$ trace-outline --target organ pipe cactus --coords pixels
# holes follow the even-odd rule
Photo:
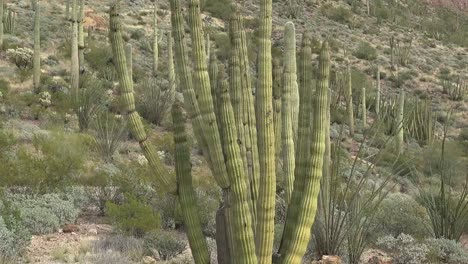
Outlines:
[[[122,35],[122,26],[118,11],[118,4],[111,5],[110,14],[110,33],[109,37],[114,55],[116,69],[120,85],[119,86],[119,90],[123,105],[123,110],[127,115],[129,127],[132,134],[139,143],[149,164],[154,173],[155,181],[162,190],[166,190],[171,193],[176,193],[175,180],[172,174],[168,172],[160,160],[157,153],[153,147],[149,144],[147,135],[144,129],[140,116],[135,108],[135,104],[133,84],[128,73],[123,40]]]
[[[431,107],[431,100],[421,100],[417,98],[413,99],[407,100],[408,102],[405,107],[405,123],[404,127],[406,135],[415,139],[423,144],[428,144],[432,142],[434,136],[434,132],[435,122],[433,117],[433,113]]]
[[[361,90],[361,116],[364,129],[367,125],[367,114],[366,97],[366,88],[363,86]]]
[[[78,42],[78,32],[77,1],[79,0],[73,0],[72,5],[72,19],[71,24],[72,28],[71,55],[71,93],[72,99],[76,105],[78,101],[79,77],[79,65]]]
[[[284,36],[285,40],[284,65],[284,78],[288,78],[291,80],[289,82],[291,86],[291,105],[292,109],[291,111],[294,136],[297,136],[298,117],[299,107],[299,93],[297,81],[296,43],[296,37],[295,28],[293,22],[290,21],[285,24]]]
[[[159,56],[158,37],[158,32],[157,9],[158,11],[157,6],[155,2],[154,6],[153,15],[153,39],[152,43],[153,57],[153,75],[156,76],[157,76],[158,66]]]
[[[330,65],[329,50],[327,42],[322,44],[319,60],[319,73],[315,95],[313,96],[311,75],[312,69],[311,61],[312,61],[311,43],[310,37],[305,33],[303,39],[301,59],[300,90],[301,106],[300,104],[298,139],[298,149],[294,187],[291,202],[288,208],[287,216],[282,244],[280,250],[281,258],[279,263],[301,263],[303,257],[310,239],[311,229],[317,209],[317,202],[323,170],[323,166],[325,150],[325,146],[326,126],[330,125],[326,123],[328,107],[328,92]],[[313,117],[310,115],[313,111]]]
[[[78,40],[79,60],[80,68],[83,72],[84,68],[84,61],[85,63],[84,54],[85,45],[84,34],[84,1],[86,0],[80,0],[79,5],[78,26]]]
[[[396,148],[398,153],[401,153],[404,140],[404,113],[405,97],[405,93],[402,89],[398,97],[398,107],[397,112],[396,123],[395,128],[396,126]]]
[[[125,46],[125,51],[127,67],[128,74],[131,81],[133,82],[133,57],[132,53],[133,53],[132,49],[132,45],[129,43],[128,42]]]
[[[173,43],[172,32],[169,31],[167,35],[168,51],[168,67],[167,65],[168,70],[169,88],[173,96],[175,95],[176,88],[177,86],[176,81],[176,77],[174,67]],[[175,99],[173,97],[172,96],[171,100]]]
[[[192,183],[191,165],[190,158],[190,151],[186,133],[185,130],[181,106],[179,102],[175,102],[172,108],[172,116],[174,127],[175,157],[176,166],[177,188],[181,210],[190,246],[192,250],[192,254],[196,263],[210,263],[210,256],[206,240],[203,234],[200,219],[197,209],[196,198]]]
[[[33,67],[33,83],[34,91],[37,93],[41,92],[40,91],[40,86],[41,68],[41,64],[40,55],[41,51],[40,46],[40,26],[41,28],[40,19],[41,21],[40,12],[40,4],[38,0],[37,0],[36,5],[34,17],[34,44]]]
[[[377,65],[376,82],[376,94],[375,105],[376,117],[379,118],[380,111],[381,93],[381,87],[380,74],[380,70],[378,66]]]
[[[217,105],[218,107],[217,101],[217,97],[218,71],[219,71],[217,58],[215,53],[213,52],[210,57],[209,72],[210,81],[211,85],[211,92],[213,100],[213,104],[215,108],[215,111],[217,111]]]
[[[16,24],[16,17],[17,15],[13,10],[7,9],[4,8],[3,15],[3,27],[4,33],[9,34],[15,34]]]
[[[351,67],[348,63],[347,72],[347,79],[346,77],[347,85],[347,92],[346,96],[347,104],[348,120],[349,130],[350,136],[353,137],[354,135],[354,109],[353,102],[352,83]]]
[[[3,19],[4,21],[4,0],[0,0],[0,49],[4,48],[3,47],[4,29],[4,24]]]
[[[282,78],[282,72],[279,60],[277,59],[273,59],[273,115],[275,139],[275,148],[276,170],[277,176],[279,173],[279,163],[281,155],[281,128],[282,124],[281,117],[281,109],[282,107],[281,102]]]

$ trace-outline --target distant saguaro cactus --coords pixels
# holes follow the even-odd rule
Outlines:
[[[77,23],[78,21],[78,42],[79,62],[79,67],[82,72],[84,69],[84,61],[85,63],[84,54],[85,45],[84,32],[84,4],[85,0],[79,0],[79,13]]]
[[[79,79],[79,67],[78,34],[78,11],[77,0],[73,0],[72,8],[71,25],[72,29],[71,54],[71,89],[72,99],[76,104],[78,99]]]
[[[158,67],[159,59],[159,45],[158,40],[159,42],[158,32],[158,28],[157,13],[158,9],[156,3],[154,3],[153,16],[153,39],[152,43],[153,57],[153,76],[157,76]]]
[[[4,48],[3,47],[4,29],[4,24],[3,19],[4,21],[4,0],[0,0],[0,49]]]
[[[34,23],[34,44],[33,67],[33,86],[35,93],[39,93],[40,91],[41,64],[41,60],[40,57],[41,53],[40,42],[41,38],[40,36],[41,24],[41,20],[40,11],[41,9],[39,0],[35,0],[36,2],[35,6]]]
[[[347,105],[348,118],[349,132],[351,137],[355,136],[354,135],[354,110],[353,101],[352,84],[352,80],[351,67],[348,63],[347,70],[347,79],[346,77],[347,85],[347,91],[346,95]]]

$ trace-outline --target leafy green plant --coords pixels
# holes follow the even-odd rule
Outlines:
[[[113,202],[109,201],[106,204],[106,212],[112,221],[119,230],[126,234],[133,235],[137,237],[142,237],[149,232],[158,229],[161,223],[160,216],[153,211],[152,207],[138,200],[133,195],[127,195],[125,201],[121,204],[117,204]]]
[[[321,14],[330,19],[340,23],[346,24],[350,24],[352,21],[353,14],[352,14],[351,10],[345,8],[341,6],[336,7],[332,4],[323,4],[325,5],[321,5],[320,10]]]

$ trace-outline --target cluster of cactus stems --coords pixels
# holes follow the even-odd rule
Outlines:
[[[443,92],[448,95],[450,100],[457,101],[462,101],[468,93],[468,86],[465,81],[461,76],[459,76],[456,81],[456,82],[451,81],[453,80],[443,80],[442,84],[443,88]]]
[[[410,137],[415,139],[421,143],[425,144],[429,144],[433,141],[434,135],[435,120],[433,116],[434,115],[432,110],[431,101],[426,99],[427,100],[422,100],[418,98],[414,98],[406,100],[405,112],[404,125],[405,134]]]
[[[41,66],[41,61],[40,57],[41,53],[40,42],[41,38],[40,35],[41,23],[40,25],[41,19],[41,17],[40,12],[41,8],[39,0],[35,0],[35,4],[34,25],[34,43],[33,66],[33,87],[35,92],[38,93],[40,92],[40,88]]]
[[[17,15],[14,11],[10,9],[5,7],[5,4],[2,4],[2,8],[3,10],[2,14],[3,18],[2,20],[3,28],[3,33],[8,34],[15,34],[16,24],[16,19]]]
[[[409,62],[410,54],[412,46],[412,39],[409,40],[405,43],[399,40],[395,39],[395,37],[391,36],[389,43],[391,51],[391,65],[394,66],[398,63],[399,65],[403,66],[407,66]]]
[[[222,263],[271,263],[274,233],[274,214],[276,190],[276,141],[287,142],[288,148],[281,144],[281,158],[288,163],[289,182],[294,186],[290,191],[291,200],[280,253],[280,263],[300,263],[307,247],[317,204],[324,159],[328,121],[328,83],[330,64],[328,45],[324,42],[319,61],[319,73],[315,95],[312,77],[312,60],[311,41],[308,33],[303,36],[300,84],[297,86],[293,59],[283,62],[285,75],[282,80],[273,79],[271,48],[271,0],[261,0],[258,75],[255,106],[250,81],[246,39],[242,18],[239,12],[234,12],[230,22],[231,46],[227,79],[223,64],[218,64],[213,51],[208,64],[205,39],[202,28],[199,0],[188,0],[189,23],[191,34],[193,70],[189,70],[183,25],[181,0],[170,0],[172,32],[174,38],[175,66],[187,113],[193,124],[195,137],[212,171],[216,181],[223,191],[223,202],[217,215],[217,234],[218,250],[224,251],[227,255],[217,255]],[[110,11],[110,39],[116,64],[124,110],[127,114],[131,131],[140,144],[154,172],[155,182],[170,193],[179,196],[195,263],[209,263],[209,254],[197,214],[190,175],[189,152],[178,101],[173,105],[173,113],[176,147],[176,180],[164,167],[149,144],[139,115],[135,110],[133,87],[127,64],[118,4],[114,4]],[[300,87],[300,97],[297,132],[297,153],[294,144],[294,112],[293,108],[294,90]],[[288,23],[288,27],[294,29],[293,23]],[[280,72],[282,68],[275,68],[275,72]]]
[[[133,51],[132,46],[130,43],[126,43],[125,48],[125,52],[127,65],[127,69],[130,80],[134,81],[133,80]]]

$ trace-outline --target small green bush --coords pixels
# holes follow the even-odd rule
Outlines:
[[[424,242],[429,248],[429,253],[428,260],[432,263],[446,263],[451,264],[468,263],[468,253],[465,249],[462,244],[455,242],[457,241],[441,238],[437,239],[429,239]]]
[[[98,254],[110,251],[120,253],[122,257],[130,259],[135,261],[139,261],[144,254],[144,241],[131,236],[115,235],[111,235],[100,239],[94,242],[93,247],[93,251]],[[103,263],[101,262],[94,262],[97,263]]]
[[[353,55],[360,59],[368,60],[371,61],[377,59],[377,52],[375,48],[371,46],[368,42],[363,42],[365,41],[361,42],[357,48],[354,52]]]
[[[20,212],[9,202],[0,200],[0,264],[3,259],[10,260],[15,258],[20,255],[26,248],[29,244],[31,239],[31,234],[22,226]],[[4,263],[10,263],[9,261]]]
[[[203,11],[209,12],[212,16],[226,20],[228,20],[231,15],[232,11],[231,5],[231,1],[227,0],[205,0],[203,7]]]
[[[353,14],[352,14],[351,10],[345,8],[341,6],[336,7],[332,4],[325,4],[320,7],[320,10],[321,14],[330,19],[343,24],[350,24],[352,21]]]
[[[401,234],[397,237],[391,236],[387,236],[380,238],[377,242],[377,246],[389,252],[392,257],[395,264],[421,264],[428,263],[426,256],[429,252],[428,246],[417,242],[414,238],[409,235]]]
[[[7,80],[3,79],[0,79],[0,94],[3,96],[0,96],[0,100],[3,98],[1,97],[5,98],[7,97],[9,92],[10,92],[10,84]]]
[[[144,238],[145,242],[145,249],[147,254],[152,255],[155,249],[160,255],[163,260],[169,260],[182,253],[187,247],[187,243],[179,238],[173,233],[165,231],[158,232],[154,232],[150,233]]]
[[[161,220],[160,216],[153,211],[152,207],[138,200],[133,195],[127,195],[126,200],[122,205],[109,201],[106,204],[106,210],[107,214],[111,219],[115,226],[121,231],[126,234],[133,235],[137,237],[143,237],[147,233],[155,230],[160,227]]]
[[[417,238],[422,238],[429,235],[429,219],[425,208],[417,203],[411,196],[400,193],[391,193],[384,199],[379,207],[374,220],[376,226],[375,231],[376,229],[378,236],[391,235],[396,237],[402,233],[410,235]]]

